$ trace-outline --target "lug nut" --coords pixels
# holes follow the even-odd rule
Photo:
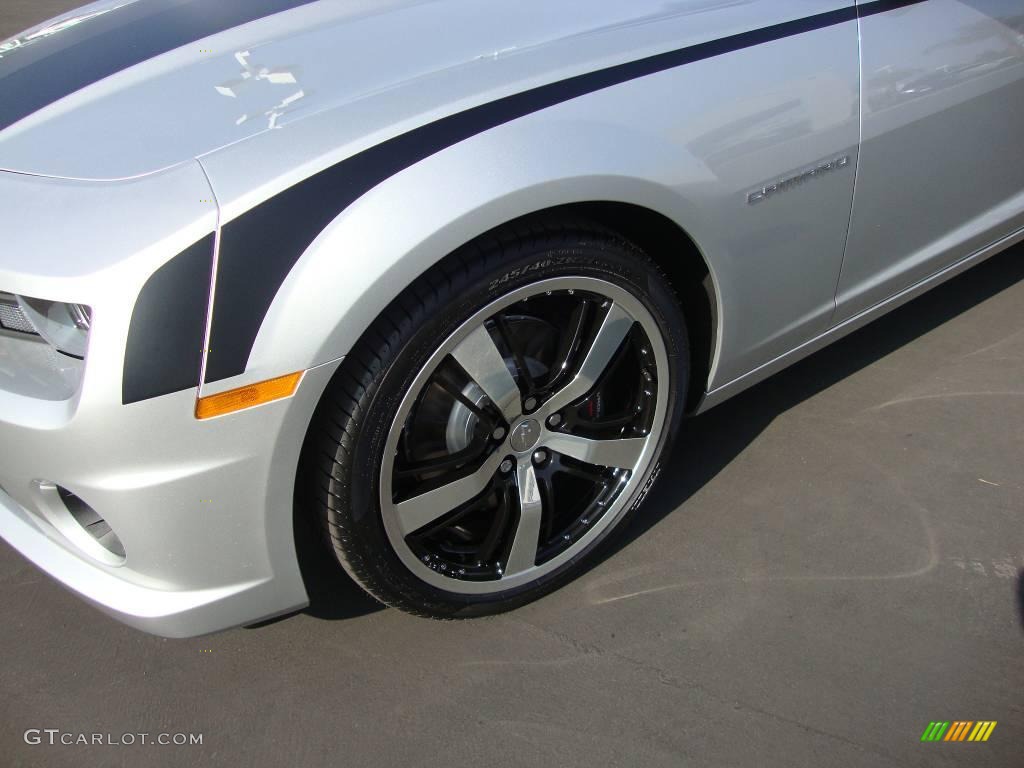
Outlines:
[[[512,471],[514,465],[511,459],[504,459],[500,465],[500,470],[504,473],[508,473]]]
[[[523,407],[525,411],[532,411],[536,408],[537,404],[536,398],[531,397],[524,400]]]
[[[546,451],[541,449],[534,452],[533,456],[533,460],[535,464],[540,464],[544,463],[548,459],[548,455]]]
[[[556,428],[560,426],[562,422],[562,417],[559,413],[555,413],[548,418],[547,422],[549,427]]]
[[[506,432],[505,428],[498,426],[492,433],[492,438],[497,441],[504,439]]]

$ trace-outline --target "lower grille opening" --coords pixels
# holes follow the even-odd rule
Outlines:
[[[61,486],[57,486],[60,498],[73,520],[101,546],[110,553],[123,560],[125,556],[125,551],[122,543],[103,517],[76,495]]]
[[[110,566],[122,566],[126,561],[126,553],[123,544],[108,522],[94,509],[81,498],[66,488],[47,480],[37,479],[32,481],[36,502],[33,506],[43,520],[48,523],[68,542],[93,559]]]

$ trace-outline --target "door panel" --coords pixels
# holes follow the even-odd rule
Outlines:
[[[1024,225],[1024,4],[1021,0],[930,0],[907,7],[861,19],[863,111],[863,137],[849,240],[837,296],[837,322],[849,318],[1019,228]]]

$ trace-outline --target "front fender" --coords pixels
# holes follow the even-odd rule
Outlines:
[[[376,187],[339,215],[312,243],[283,282],[257,335],[244,375],[204,385],[204,393],[220,391],[284,373],[309,368],[344,356],[381,311],[408,285],[446,255],[480,235],[515,218],[560,205],[598,200],[628,203],[656,211],[677,222],[706,247],[716,247],[715,235],[701,226],[696,206],[678,191],[680,178],[696,188],[714,178],[698,160],[658,137],[616,125],[574,120],[503,126],[437,154],[409,168]]]
[[[273,131],[202,160],[218,197],[229,256],[218,273],[204,393],[219,392],[342,357],[387,304],[442,257],[486,231],[525,214],[576,202],[615,201],[649,208],[675,222],[697,243],[714,280],[718,313],[718,336],[710,386],[720,386],[777,357],[825,329],[832,315],[852,199],[858,135],[856,23],[843,23],[810,35],[799,35],[608,87],[501,123],[489,112],[479,132],[463,139],[472,108],[423,124],[395,123],[386,132],[360,133],[359,126],[378,124],[371,101]],[[824,174],[760,205],[750,205],[750,192],[838,157],[847,161],[838,173]],[[437,140],[443,130],[453,133],[450,145]]]

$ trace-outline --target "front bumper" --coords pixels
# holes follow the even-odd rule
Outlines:
[[[164,636],[190,636],[252,622],[302,606],[307,602],[295,551],[292,511],[295,471],[310,416],[337,362],[310,369],[293,397],[206,421],[194,419],[196,387],[124,405],[122,387],[126,345],[136,300],[151,275],[218,226],[218,214],[206,176],[196,162],[146,177],[103,183],[42,178],[0,172],[0,227],[6,239],[0,253],[0,291],[91,306],[92,322],[85,362],[76,365],[41,341],[0,330],[0,535],[44,571],[124,622]],[[106,557],[76,520],[69,521],[55,485],[80,498],[106,521],[123,546],[125,557]],[[164,320],[168,325],[181,321],[172,307]]]
[[[256,621],[304,606],[308,601],[295,554],[292,511],[295,470],[309,417],[337,362],[309,370],[294,397],[203,422],[194,419],[195,392],[183,392],[128,406],[117,404],[73,408],[70,402],[47,403],[0,391],[0,445],[11,447],[0,463],[0,536],[44,571],[121,621],[148,632],[171,637],[194,636]],[[39,480],[66,487],[103,516],[124,545],[125,561],[115,566],[91,555],[49,521]]]

